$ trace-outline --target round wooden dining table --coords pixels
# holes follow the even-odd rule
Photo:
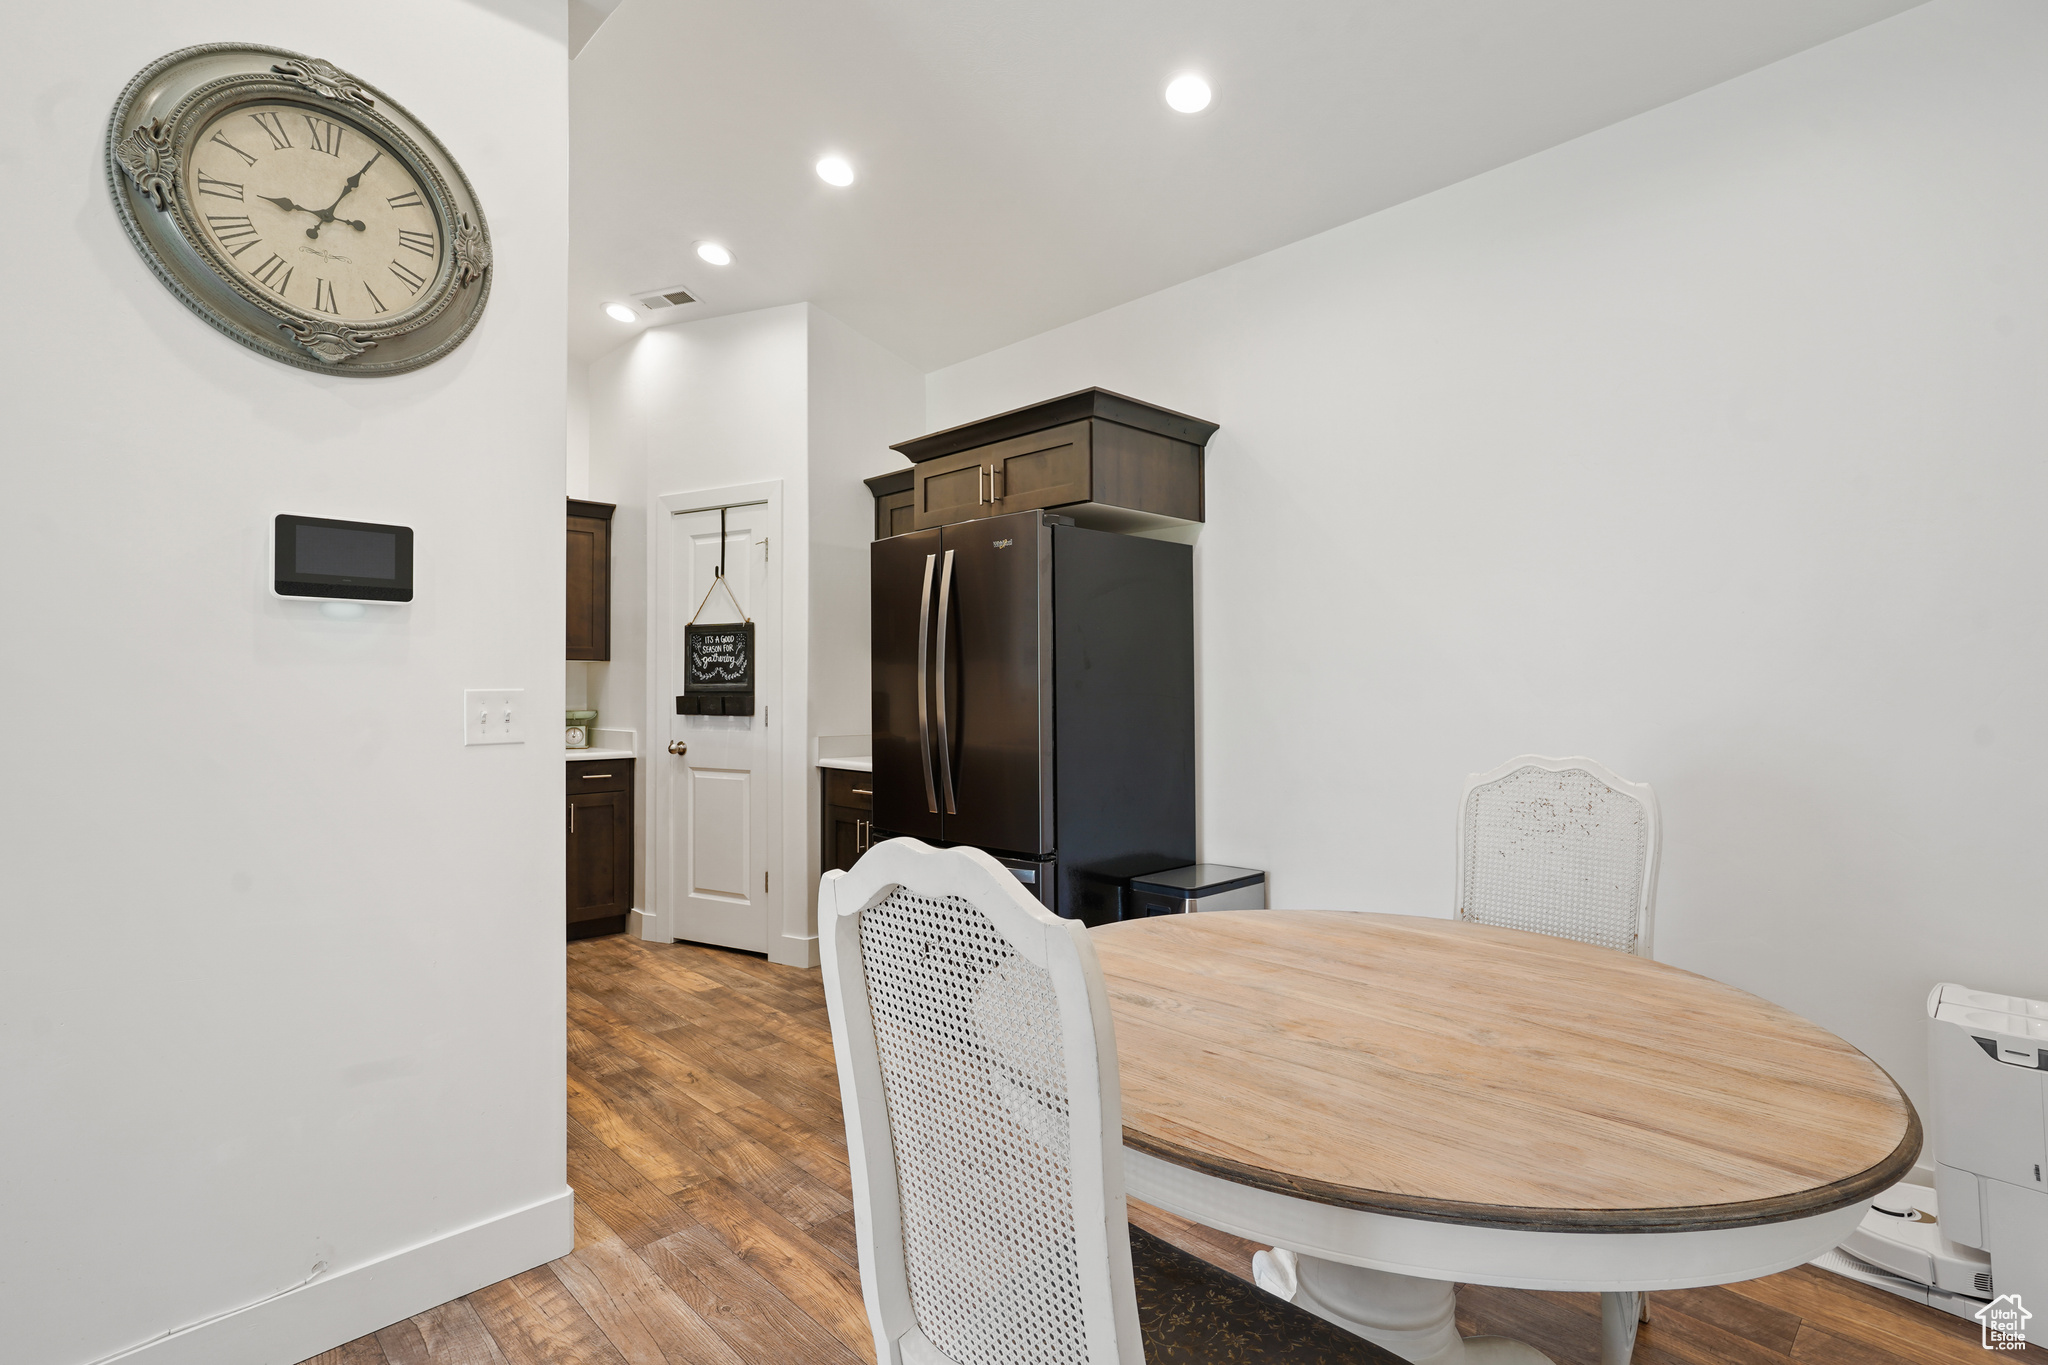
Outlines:
[[[1451,920],[1348,912],[1262,910],[1159,916],[1092,930],[1117,1034],[1128,1194],[1194,1221],[1295,1253],[1267,1263],[1297,1303],[1418,1363],[1545,1361],[1525,1343],[1457,1336],[1453,1282],[1603,1293],[1603,1359],[1625,1361],[1634,1337],[1635,1292],[1742,1281],[1800,1265],[1844,1240],[1872,1195],[1906,1176],[1922,1145],[1918,1117],[1897,1084],[1866,1055],[1815,1024],[1740,989],[1651,960],[1563,939]]]

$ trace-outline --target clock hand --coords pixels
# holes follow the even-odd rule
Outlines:
[[[382,154],[380,150],[353,175],[349,177],[337,198],[328,208],[326,221],[333,221],[332,216],[333,211],[346,196],[358,187],[363,176],[377,160],[381,158]],[[352,220],[340,220],[346,222]]]
[[[298,205],[288,198],[264,196],[255,196],[259,198],[272,203],[286,211],[300,211],[313,214],[317,217],[321,211]]]
[[[342,200],[358,187],[363,176],[383,154],[379,151],[346,181],[336,200],[323,210],[305,210],[314,213],[321,221],[312,228],[308,229],[306,235],[311,239],[317,239],[320,228],[331,222],[341,222],[360,232],[366,230],[366,225],[359,220],[337,219],[334,211]]]
[[[320,213],[322,221],[306,231],[307,238],[317,240],[321,227],[330,222],[338,222],[351,227],[360,232],[367,230],[363,221],[336,218],[331,211],[307,211]]]

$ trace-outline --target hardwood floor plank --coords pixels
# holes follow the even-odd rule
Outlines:
[[[851,1212],[850,1179],[842,1189],[828,1185],[792,1163],[780,1161],[774,1169],[747,1183],[746,1187],[780,1215],[799,1228],[807,1228],[819,1222]]]
[[[305,1361],[302,1365],[391,1365],[376,1338],[372,1333],[321,1353]]]
[[[575,1247],[579,1248],[592,1243],[615,1237],[615,1231],[579,1196],[574,1202]]]
[[[699,1105],[715,1113],[731,1107],[759,1102],[761,1096],[698,1060],[665,1046],[658,1036],[641,1030],[594,999],[572,991],[571,1011],[591,1034],[597,1037],[617,1056],[630,1060],[635,1069],[647,1069],[689,1093]]]
[[[647,1181],[660,1190],[684,1182],[685,1177],[702,1176],[702,1165],[670,1133],[641,1123],[632,1112],[612,1102],[610,1095],[597,1088],[599,1078],[580,1076],[572,1066],[567,1078],[568,1114],[590,1131],[591,1135],[631,1165]],[[607,1079],[615,1080],[624,1073],[613,1072]]]
[[[468,1297],[511,1365],[554,1365],[572,1360],[580,1365],[627,1365],[624,1358],[565,1287],[550,1264],[477,1291]]]
[[[836,1070],[788,1061],[760,1051],[734,1053],[720,1045],[714,1055],[728,1065],[748,1067],[750,1073],[744,1085],[753,1098],[772,1104],[778,1109],[824,1133],[840,1132],[839,1146],[843,1149],[843,1130]],[[663,1045],[678,1052],[682,1048],[671,1035],[660,1035]]]
[[[1977,1324],[1952,1317],[1812,1267],[1800,1267],[1782,1274],[1728,1286],[1731,1292],[1799,1316],[1805,1324],[1844,1340],[1913,1360],[1938,1360],[1959,1339],[1981,1353],[1980,1330]]]
[[[1460,1335],[1501,1335],[1520,1340],[1550,1356],[1557,1365],[1592,1365],[1599,1360],[1599,1324],[1597,1316],[1590,1316],[1545,1295],[1478,1285],[1459,1285],[1457,1292],[1457,1322]],[[1647,1354],[1639,1348],[1635,1356],[1636,1365],[1653,1365]]]
[[[433,1365],[507,1365],[505,1358],[471,1305],[466,1300],[455,1300],[414,1316],[411,1320],[424,1342]]]
[[[850,1192],[850,1170],[843,1136],[835,1142],[812,1127],[764,1099],[722,1111],[721,1117],[744,1133],[760,1141],[834,1191]]]
[[[629,1365],[668,1365],[669,1356],[624,1295],[613,1293],[600,1274],[579,1254],[574,1253],[550,1263],[557,1276],[611,1344]]]
[[[629,1068],[634,1065],[633,1059],[576,1019],[573,998],[570,1021],[567,1027],[567,1051],[569,1065],[589,1074],[602,1075],[614,1070]]]
[[[708,1229],[699,1226],[643,1248],[641,1258],[721,1336],[746,1365],[779,1365],[800,1360],[809,1365],[841,1365],[858,1360],[874,1363],[871,1337],[857,1354],[796,1307],[768,1281],[741,1260]]]
[[[603,1093],[615,1108],[631,1116],[636,1124],[659,1134],[671,1146],[684,1170],[664,1186],[667,1193],[707,1180],[720,1178],[746,1180],[783,1162],[773,1151],[750,1139],[715,1114],[696,1105],[688,1094],[645,1072],[607,1078]]]
[[[807,1233],[813,1241],[839,1257],[844,1263],[858,1271],[858,1254],[857,1227],[854,1215],[849,1213],[815,1224],[807,1229]]]
[[[661,1360],[673,1365],[740,1365],[739,1358],[713,1328],[627,1247],[613,1238],[588,1246],[554,1264],[564,1283],[632,1365],[648,1365]]]
[[[432,1365],[431,1357],[423,1337],[417,1326],[410,1318],[382,1329],[374,1335],[389,1365]]]
[[[687,1021],[659,1008],[615,978],[600,970],[586,970],[577,975],[575,989],[613,1014],[638,1028],[655,1031],[682,1026]]]
[[[1950,1343],[1946,1351],[1933,1355],[1905,1357],[1842,1338],[1808,1324],[1803,1324],[1788,1359],[1798,1365],[1959,1365],[1963,1362],[2011,1358],[2025,1361],[2027,1352],[1993,1353],[1984,1350],[1979,1341]]]
[[[568,1160],[570,1184],[627,1246],[638,1248],[693,1225],[693,1220],[658,1189],[644,1180],[632,1166],[593,1137],[586,1128],[572,1119],[569,1123]]]
[[[783,1216],[801,1227],[851,1211],[851,1178],[842,1152],[815,1135],[793,1136],[802,1131],[797,1122],[763,1101],[712,1113],[694,1102],[696,1097],[646,1068],[629,1075],[614,1075],[603,1082],[602,1097],[634,1133],[659,1135],[675,1173],[657,1179],[650,1163],[620,1150],[665,1193],[673,1196],[714,1174],[752,1191]]]
[[[1723,1286],[1659,1291],[1651,1296],[1652,1326],[1660,1312],[1667,1307],[1782,1355],[1791,1350],[1801,1324],[1798,1316],[1731,1292]]]
[[[857,1351],[872,1340],[857,1272],[781,1217],[748,1190],[715,1180],[675,1196],[698,1223],[714,1232],[722,1243],[812,1320],[833,1333],[847,1348]]]
[[[1652,1322],[1639,1327],[1637,1342],[1660,1349],[1689,1365],[1782,1365],[1786,1351],[1770,1347],[1686,1312],[1678,1303],[1660,1301],[1653,1305]],[[1597,1322],[1598,1298],[1594,1295],[1575,1296],[1593,1300],[1593,1316]]]

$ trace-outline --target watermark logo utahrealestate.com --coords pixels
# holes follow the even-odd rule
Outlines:
[[[2019,1294],[2007,1294],[1997,1297],[1973,1315],[1982,1325],[1982,1346],[1988,1350],[2023,1350],[2026,1346],[2025,1327],[2033,1314],[2023,1306]]]

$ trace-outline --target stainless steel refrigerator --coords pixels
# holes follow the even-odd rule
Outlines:
[[[1055,912],[1093,924],[1116,919],[1129,877],[1195,861],[1192,550],[1187,545],[1081,528],[1040,510],[899,534],[872,544],[873,786],[877,837],[907,834],[933,843],[975,845],[1007,864]]]

